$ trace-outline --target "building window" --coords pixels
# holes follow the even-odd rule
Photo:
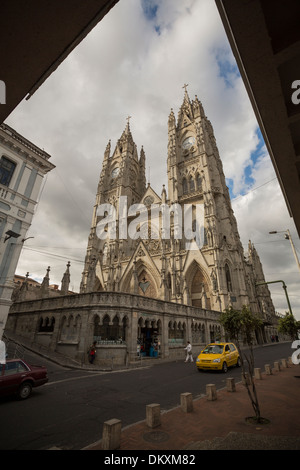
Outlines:
[[[10,160],[5,157],[2,156],[0,162],[0,184],[5,185],[3,186],[8,186],[10,182],[16,166],[16,164]]]
[[[125,340],[126,320],[124,317],[123,322],[119,323],[119,319],[116,315],[113,320],[111,324],[110,317],[106,314],[103,319],[102,324],[100,322],[99,316],[96,316],[94,320],[94,341],[97,341],[97,344],[122,344]]]
[[[192,177],[191,176],[189,182],[190,192],[194,192],[195,190],[195,186],[194,181]]]
[[[196,182],[197,186],[197,190],[202,190],[202,185],[201,176],[198,174],[197,173]]]
[[[47,316],[44,320],[42,317],[41,317],[39,321],[38,330],[38,332],[53,332],[54,330],[55,323],[55,319],[53,316],[50,320]]]
[[[226,263],[225,267],[225,271],[226,279],[227,288],[228,292],[232,292],[232,285],[230,271],[228,266]]]
[[[185,329],[184,324],[179,323],[178,326],[176,322],[175,321],[173,325],[172,322],[169,322],[168,331],[168,338],[169,346],[181,346],[184,344],[185,340]]]

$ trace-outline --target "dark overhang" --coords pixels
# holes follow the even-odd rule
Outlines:
[[[227,35],[267,147],[290,214],[300,235],[300,26],[300,0],[215,0]]]
[[[87,35],[119,0],[6,0],[1,2],[0,29],[1,44],[0,51],[0,123],[2,123],[25,97],[30,97],[67,57],[70,53]]]

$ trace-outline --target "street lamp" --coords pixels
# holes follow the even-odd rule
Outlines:
[[[293,243],[291,235],[289,230],[288,229],[285,231],[270,231],[269,234],[284,233],[285,233],[285,239],[291,240],[290,241],[291,245],[296,261],[299,270],[300,272],[300,265],[298,257]]]
[[[13,230],[10,230],[5,233],[6,236],[4,240],[4,243],[9,239],[13,237],[13,238],[17,238],[21,235],[17,233],[12,231]]]

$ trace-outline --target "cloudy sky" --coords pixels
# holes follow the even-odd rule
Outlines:
[[[17,268],[17,274],[25,275],[28,270],[31,277],[41,281],[50,265],[50,283],[60,284],[67,262],[71,261],[71,287],[75,292],[79,290],[96,191],[105,148],[110,138],[113,150],[126,125],[126,117],[130,115],[130,128],[139,153],[142,144],[146,154],[147,177],[156,193],[161,194],[162,185],[166,184],[167,136],[167,121],[172,107],[176,117],[183,100],[184,92],[183,85],[188,84],[188,92],[191,99],[198,95],[213,126],[229,189],[242,243],[247,251],[248,239],[253,242],[260,256],[264,269],[266,281],[285,280],[294,315],[300,320],[300,275],[289,241],[284,238],[284,233],[269,235],[271,230],[284,231],[289,229],[299,257],[300,243],[293,221],[289,216],[273,167],[263,141],[251,106],[227,39],[214,0],[121,0],[28,101],[23,101],[5,122],[52,156],[51,162],[57,166],[45,179],[38,206],[27,236],[35,237],[26,241]],[[276,311],[283,313],[288,309],[281,282],[269,286]]]

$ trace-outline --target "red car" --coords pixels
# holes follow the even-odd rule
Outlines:
[[[12,359],[8,360],[7,359],[5,364],[0,364],[0,396],[16,394],[21,399],[26,399],[31,393],[33,388],[44,384],[48,382],[47,369],[43,366],[33,366],[21,359]]]

